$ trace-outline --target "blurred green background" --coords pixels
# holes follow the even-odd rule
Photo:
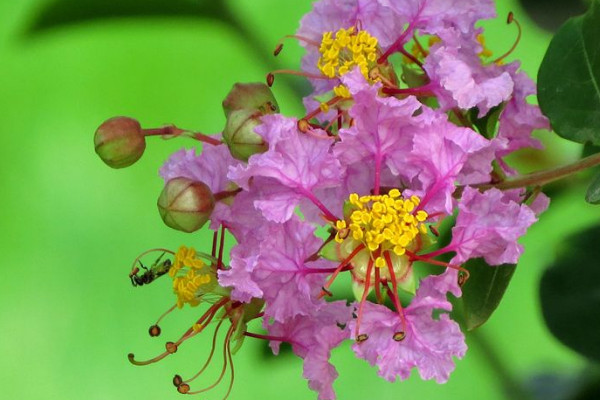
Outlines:
[[[0,199],[2,241],[0,245],[0,396],[4,399],[167,399],[179,397],[170,381],[175,372],[188,376],[201,366],[208,351],[209,334],[186,343],[175,356],[143,369],[129,364],[126,355],[132,351],[142,359],[161,352],[165,338],[177,336],[189,323],[195,311],[178,313],[164,323],[162,339],[149,338],[146,329],[172,302],[168,280],[160,281],[146,288],[132,288],[127,277],[132,261],[140,251],[154,247],[177,248],[181,243],[209,248],[208,235],[185,235],[164,227],[154,205],[163,184],[156,171],[169,154],[182,146],[193,147],[192,141],[151,139],[143,159],[129,169],[116,171],[104,166],[94,153],[92,139],[96,126],[113,115],[128,115],[139,119],[145,128],[171,123],[209,133],[220,131],[225,123],[220,103],[235,81],[262,81],[267,71],[276,67],[298,68],[301,50],[291,41],[275,61],[270,52],[281,36],[295,32],[301,16],[310,9],[310,1],[231,0],[226,3],[242,30],[217,19],[194,16],[156,16],[141,18],[110,18],[52,27],[39,16],[48,12],[47,3],[34,0],[0,1],[0,169],[2,188]],[[548,334],[539,309],[538,284],[543,268],[555,258],[555,249],[567,235],[599,220],[600,209],[584,204],[584,185],[573,178],[566,188],[558,187],[552,205],[522,241],[526,249],[505,299],[487,324],[466,339],[470,349],[446,385],[421,381],[416,372],[410,380],[391,384],[377,377],[375,369],[354,357],[347,344],[336,350],[332,358],[340,374],[335,386],[340,399],[506,399],[506,382],[548,390],[545,399],[559,399],[586,366],[581,358]],[[273,358],[262,341],[249,339],[235,357],[236,382],[230,399],[316,399],[301,376],[301,360],[288,353]],[[497,1],[499,19],[485,24],[487,45],[498,55],[510,47],[517,33],[514,26],[505,26],[504,16],[512,9],[524,28],[522,41],[510,59],[522,59],[524,69],[534,76],[552,34],[539,28],[514,0]],[[550,148],[549,152],[520,154],[517,160],[524,171],[577,159],[580,149],[543,132],[538,134]],[[274,89],[284,114],[301,114],[300,99],[294,91],[300,80],[278,78]],[[226,385],[199,398],[220,399]],[[86,2],[65,2],[67,11],[86,7]],[[213,374],[204,379],[208,383],[220,367],[216,359]],[[139,2],[140,11],[157,2]],[[93,1],[109,10],[112,2]]]

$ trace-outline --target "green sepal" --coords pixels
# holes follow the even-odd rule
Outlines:
[[[414,295],[416,294],[417,282],[412,266],[408,270],[405,275],[404,279],[397,282],[398,288],[409,294]]]
[[[342,245],[334,240],[331,240],[321,248],[319,252],[319,256],[327,260],[334,261],[341,261],[340,254],[341,252],[340,245]]]

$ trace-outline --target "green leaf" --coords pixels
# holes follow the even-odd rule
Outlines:
[[[552,40],[542,62],[538,75],[538,98],[541,109],[550,120],[555,131],[562,137],[574,142],[600,144],[600,39],[600,0],[594,0],[586,14],[569,20],[561,27]]]
[[[472,330],[482,325],[487,321],[498,306],[515,271],[517,265],[511,264],[506,264],[498,266],[490,266],[482,259],[472,259],[462,266],[469,271],[470,276],[463,286],[463,291],[462,298],[466,328]]]
[[[96,20],[121,17],[177,16],[200,17],[217,19],[230,24],[232,19],[226,1],[202,0],[145,0],[141,2],[137,0],[88,0],[84,1],[74,0],[55,0],[44,5],[33,22],[29,29],[30,34],[49,29],[66,25]]]
[[[567,239],[562,253],[550,268],[546,270],[541,280],[540,293],[543,316],[551,332],[563,343],[572,349],[593,360],[600,361],[600,269],[598,261],[600,257],[600,226],[596,226],[573,236]]]
[[[600,174],[598,174],[593,180],[588,189],[586,194],[585,199],[588,203],[595,204],[600,204]]]
[[[481,118],[478,117],[479,109],[475,107],[469,110],[467,115],[469,119],[472,123],[477,129],[480,134],[489,139],[493,138],[496,133],[496,129],[499,118],[504,108],[504,102],[502,104],[494,107],[484,116]]]

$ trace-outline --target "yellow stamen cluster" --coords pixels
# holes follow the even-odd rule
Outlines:
[[[354,209],[350,216],[349,226],[345,220],[338,220],[336,224],[337,232],[335,240],[341,243],[349,235],[355,240],[363,243],[371,253],[376,253],[375,265],[380,268],[385,266],[386,262],[382,255],[385,251],[391,250],[398,256],[404,255],[407,249],[418,235],[427,232],[424,222],[429,215],[423,210],[415,211],[421,200],[416,195],[406,199],[402,197],[399,189],[392,189],[387,195],[359,196],[355,193],[350,195],[349,200]]]
[[[362,30],[357,32],[355,26],[348,29],[341,29],[336,32],[324,32],[320,48],[321,57],[318,62],[318,67],[325,76],[332,78],[337,76],[341,76],[350,71],[354,66],[358,66],[365,78],[369,79],[369,64],[375,63],[377,56],[377,39],[367,32]]]
[[[175,256],[173,266],[169,269],[169,274],[173,279],[173,290],[177,297],[177,307],[182,308],[185,303],[195,306],[199,304],[199,299],[197,292],[200,287],[209,283],[213,280],[207,269],[206,265],[201,259],[197,258],[196,251],[194,248],[181,246]],[[187,269],[187,272],[183,273],[183,270]]]

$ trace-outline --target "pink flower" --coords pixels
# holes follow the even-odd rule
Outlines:
[[[538,149],[542,148],[541,143],[530,135],[535,129],[551,129],[547,119],[541,112],[538,106],[527,103],[527,97],[536,94],[536,87],[534,82],[522,71],[517,71],[519,64],[517,63],[510,64],[512,77],[514,84],[514,91],[510,99],[506,104],[499,119],[499,128],[496,140],[506,140],[506,146],[497,152],[498,157],[502,157],[519,149],[529,147]]]
[[[463,358],[467,348],[458,324],[450,319],[447,313],[443,312],[435,319],[433,315],[434,310],[449,311],[453,308],[447,298],[447,292],[452,292],[456,295],[460,294],[456,280],[456,271],[449,270],[444,274],[425,278],[409,306],[404,309],[405,325],[397,313],[384,306],[369,302],[365,303],[364,315],[360,325],[360,333],[368,335],[368,339],[354,344],[353,349],[358,357],[363,358],[373,365],[377,365],[379,375],[392,382],[399,378],[403,380],[409,378],[412,368],[416,367],[422,379],[434,379],[439,383],[446,382],[454,367],[453,357]],[[354,332],[356,321],[351,321],[350,326],[351,332]]]
[[[401,180],[392,176],[405,173],[397,168],[398,163],[407,158],[413,146],[413,137],[419,133],[421,118],[413,116],[422,106],[413,96],[400,100],[392,97],[384,98],[377,95],[381,84],[369,85],[357,69],[343,76],[342,82],[349,88],[355,102],[348,112],[354,121],[353,127],[340,130],[339,137],[341,141],[334,146],[333,152],[340,163],[347,171],[346,181],[348,186],[348,192],[366,193],[376,187],[387,184],[391,184],[395,187],[399,186]]]
[[[490,146],[490,142],[471,129],[458,127],[448,121],[445,115],[435,115],[432,111],[426,110],[435,116],[423,125],[419,132],[414,138],[413,147],[403,167],[401,163],[395,168],[414,171],[413,175],[420,184],[421,190],[410,189],[406,195],[416,194],[421,197],[423,206],[427,205],[427,209],[430,213],[441,212],[452,214],[454,207],[453,195],[458,178],[464,167],[470,160],[471,174],[475,174],[479,177],[489,177],[492,167],[493,153],[483,151]],[[478,158],[471,159],[472,155]]]
[[[299,132],[297,128],[297,120],[279,115],[268,115],[262,118],[263,123],[256,128],[256,132],[264,138],[269,145],[267,152],[251,156],[247,165],[241,165],[231,168],[228,176],[246,190],[250,189],[250,179],[253,178],[252,189],[260,194],[254,204],[257,208],[261,210],[267,219],[278,222],[283,222],[291,218],[295,208],[303,198],[316,199],[313,193],[314,189],[334,187],[341,183],[342,173],[339,162],[330,155],[330,141],[316,138]]]
[[[165,182],[176,177],[185,177],[194,180],[203,182],[208,185],[212,192],[216,193],[227,189],[228,182],[227,173],[229,167],[240,163],[233,159],[226,145],[215,146],[211,145],[205,145],[201,153],[196,155],[196,149],[182,149],[174,153],[170,157],[163,165],[160,170],[160,175],[164,178]]]
[[[303,37],[320,44],[324,32],[335,32],[342,28],[348,28],[358,25],[362,29],[367,31],[378,39],[379,44],[384,47],[389,46],[402,33],[403,25],[407,21],[394,14],[391,9],[383,5],[378,0],[322,0],[313,4],[313,10],[303,17],[297,35]],[[322,75],[317,66],[317,62],[320,56],[319,47],[301,40],[300,44],[306,48],[306,54],[302,60],[302,70],[313,74]],[[316,94],[327,92],[340,82],[336,79],[310,79]]]
[[[430,79],[438,88],[433,89],[437,95],[443,110],[447,110],[457,107],[461,109],[469,109],[475,107],[479,108],[479,116],[483,117],[492,107],[496,106],[509,99],[513,93],[514,83],[510,74],[504,67],[493,64],[484,65],[478,54],[481,48],[474,38],[468,38],[455,31],[447,30],[443,35],[441,43],[433,45],[425,62],[424,67]]]
[[[335,368],[329,361],[331,350],[336,347],[344,340],[349,337],[348,323],[352,317],[352,307],[348,307],[344,301],[323,303],[319,308],[314,308],[310,314],[295,317],[282,322],[274,321],[271,325],[265,319],[265,327],[270,335],[284,338],[291,343],[294,353],[304,359],[304,369],[303,376],[309,381],[309,387],[319,393],[318,400],[332,400],[336,398],[332,385],[338,374]],[[281,341],[271,340],[270,345],[274,353],[278,354]]]
[[[235,300],[247,302],[253,297],[263,298],[266,302],[265,315],[277,321],[282,322],[297,315],[307,315],[325,301],[317,299],[326,277],[336,265],[328,260],[306,261],[321,247],[322,241],[314,235],[314,228],[309,224],[294,217],[282,224],[265,222],[259,238],[248,237],[241,241],[232,252],[231,269],[219,272],[219,281],[221,285],[234,288],[232,295]]]
[[[403,20],[408,17],[410,24],[424,33],[433,34],[437,34],[449,28],[454,28],[459,30],[463,33],[468,33],[473,31],[475,22],[479,20],[492,18],[496,16],[494,4],[492,0],[378,0],[382,4],[388,6],[393,9],[401,20]]]
[[[511,198],[512,194],[493,188],[481,193],[476,189],[466,187],[459,203],[459,211],[455,226],[452,230],[452,240],[447,250],[457,252],[451,263],[461,264],[472,258],[483,257],[489,265],[498,265],[508,263],[516,263],[524,248],[516,242],[537,219],[531,208],[526,205],[517,203]],[[547,202],[540,206],[547,206]]]

